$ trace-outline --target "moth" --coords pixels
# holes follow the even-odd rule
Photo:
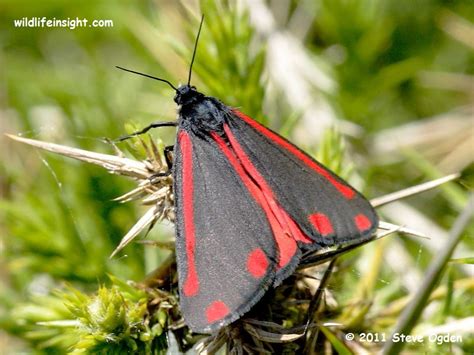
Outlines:
[[[211,333],[238,319],[260,300],[269,287],[276,287],[295,270],[304,252],[351,242],[358,242],[370,239],[378,224],[378,218],[370,203],[350,185],[289,141],[238,110],[226,105],[216,98],[203,94],[190,84],[192,66],[202,25],[201,20],[186,84],[176,87],[167,80],[119,67],[123,70],[165,82],[175,90],[174,102],[178,105],[178,120],[173,122],[157,122],[124,138],[143,133],[154,127],[177,126],[177,136],[173,151],[174,160],[170,172],[174,178],[176,229],[176,253],[179,281],[180,307],[187,325],[194,331],[200,333]]]

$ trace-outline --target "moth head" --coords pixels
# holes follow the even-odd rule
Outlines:
[[[204,97],[204,95],[196,90],[197,89],[193,86],[186,84],[187,85],[182,85],[177,88],[174,100],[179,106],[190,104],[194,102],[200,98]]]

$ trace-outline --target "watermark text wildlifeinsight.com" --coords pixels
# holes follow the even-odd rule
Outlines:
[[[76,17],[76,18],[59,19],[55,18],[50,19],[46,17],[24,17],[22,18],[13,20],[14,27],[21,28],[67,28],[73,30],[77,28],[88,28],[86,27],[100,28],[113,27],[114,25],[113,20],[109,19],[95,19],[90,21],[89,19]]]

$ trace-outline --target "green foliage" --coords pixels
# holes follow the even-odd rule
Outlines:
[[[319,145],[319,149],[316,158],[320,162],[337,174],[345,179],[348,178],[352,169],[351,163],[344,159],[345,147],[342,135],[335,129],[331,128],[326,131],[323,136]]]
[[[96,294],[88,295],[70,286],[62,291],[56,291],[50,296],[37,296],[28,303],[18,304],[11,310],[11,315],[17,319],[17,324],[8,330],[32,342],[38,349],[42,349],[47,352],[53,351],[68,352],[75,354],[85,353],[108,354],[120,354],[128,352],[135,352],[151,354],[158,354],[165,353],[167,346],[166,338],[164,330],[168,321],[168,311],[177,305],[173,298],[155,294],[148,294],[140,289],[135,285],[130,285],[112,276],[113,285],[109,286],[100,286]],[[150,298],[154,298],[158,307],[149,307]]]
[[[201,2],[202,9],[206,9],[205,14],[213,20],[205,22],[205,30],[202,34],[202,42],[198,50],[198,57],[194,69],[196,76],[204,86],[202,90],[212,96],[218,97],[227,104],[231,106],[244,108],[246,113],[258,119],[263,120],[262,105],[264,94],[264,83],[262,77],[265,60],[264,46],[256,51],[251,45],[254,38],[254,31],[249,24],[249,15],[243,12],[242,16],[236,16],[234,11],[222,12],[223,8],[215,1],[206,0]],[[227,63],[224,71],[222,63]]]
[[[45,2],[5,0],[0,6],[0,60],[2,64],[0,94],[0,127],[7,132],[110,154],[114,149],[100,138],[115,138],[154,121],[175,119],[176,111],[169,86],[117,71],[115,64],[168,79],[175,84],[186,82],[200,13],[206,16],[193,69],[192,82],[199,90],[249,114],[294,141],[300,128],[311,134],[320,119],[315,114],[313,126],[301,121],[302,107],[294,107],[284,94],[286,88],[271,82],[269,60],[265,35],[251,22],[249,10],[232,1],[200,0],[200,9],[189,9],[189,2],[133,2],[126,0],[111,2]],[[175,298],[176,274],[170,270],[169,283],[143,287],[120,280],[142,281],[162,264],[166,253],[158,247],[131,243],[119,258],[109,259],[111,252],[144,211],[135,203],[120,204],[112,200],[135,187],[134,183],[94,168],[0,139],[0,283],[0,330],[0,353],[5,342],[6,353],[161,353],[167,348],[166,336],[170,326],[181,322]],[[408,200],[414,214],[402,223],[416,230],[419,218],[436,227],[448,230],[468,200],[466,189],[473,186],[472,168],[463,163],[462,146],[466,133],[456,131],[451,138],[384,154],[374,150],[372,143],[388,128],[406,127],[438,115],[448,115],[469,104],[473,97],[464,80],[472,84],[474,49],[449,29],[465,26],[459,33],[473,33],[474,4],[464,1],[346,1],[320,0],[312,2],[290,1],[288,8],[276,6],[281,2],[268,2],[275,20],[275,30],[289,30],[301,44],[311,62],[338,83],[332,91],[323,93],[311,85],[311,91],[334,110],[337,120],[357,123],[356,133],[350,135],[337,123],[323,134],[315,157],[374,197],[447,174],[446,161],[465,169],[461,184],[450,183],[436,191]],[[344,325],[336,331],[330,326],[321,327],[317,349],[330,345],[341,354],[349,344],[342,341],[343,331],[390,333],[410,299],[406,275],[423,276],[436,253],[437,235],[426,244],[417,239],[395,238],[379,241],[340,257],[327,289],[327,303],[319,312],[321,323],[336,320]],[[465,270],[472,262],[474,224],[470,224],[459,243],[460,254],[447,262],[449,272],[423,301],[436,311],[424,315],[414,332],[468,318],[474,312],[469,301],[474,286]],[[13,20],[28,17],[114,19],[114,28],[85,29],[13,28]],[[467,353],[474,352],[473,338],[465,334],[462,344],[406,344],[407,351],[447,353],[453,346]],[[305,319],[295,304],[283,308],[285,328],[296,326]],[[457,119],[442,128],[403,131],[411,135],[405,140],[424,139],[458,124]],[[157,141],[160,148],[173,143],[175,132],[165,128],[142,139]],[[153,241],[167,241],[173,234],[172,228],[159,222],[147,237]],[[126,143],[129,156],[141,159],[147,154],[139,139]],[[191,347],[197,340],[184,329],[175,333],[181,346]],[[398,249],[407,268],[401,269],[389,251]],[[276,349],[300,349],[299,340]],[[286,306],[288,295],[280,292],[277,302]],[[446,80],[437,80],[437,73],[449,74]],[[292,55],[282,48],[279,55]],[[296,36],[303,27],[306,36]],[[390,214],[381,209],[382,219]],[[270,100],[276,107],[266,107]]]
[[[76,329],[78,341],[74,346],[74,353],[86,352],[90,353],[119,354],[132,351],[139,351],[143,353],[151,353],[153,339],[162,335],[162,326],[158,323],[151,327],[144,323],[148,315],[147,308],[147,299],[145,294],[138,299],[125,299],[116,287],[108,288],[101,286],[97,295],[91,299],[78,291],[74,290],[69,294],[64,294],[62,298],[66,301],[66,306],[74,319],[80,323]]]

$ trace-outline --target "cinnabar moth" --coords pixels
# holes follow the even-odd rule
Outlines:
[[[216,98],[206,96],[190,85],[191,71],[202,24],[201,20],[189,72],[188,83],[176,88],[169,81],[119,67],[124,70],[166,82],[177,92],[173,100],[179,105],[177,122],[157,122],[121,140],[159,126],[178,126],[174,152],[173,173],[176,216],[176,251],[179,280],[180,307],[187,325],[194,331],[200,333],[211,333],[239,318],[261,299],[268,288],[277,286],[296,269],[303,252],[370,238],[378,224],[378,217],[369,202],[358,192],[344,181],[287,140],[239,111],[224,104]]]

